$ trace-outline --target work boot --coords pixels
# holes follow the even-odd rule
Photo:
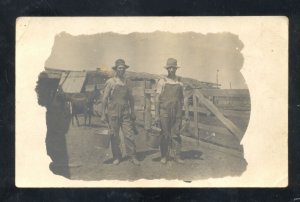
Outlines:
[[[120,162],[120,160],[119,159],[115,159],[113,162],[114,165],[118,165]]]
[[[162,164],[166,164],[167,162],[167,158],[166,157],[162,157],[160,161]]]
[[[136,157],[132,157],[130,160],[130,162],[134,164],[135,165],[139,166],[140,164],[140,163],[137,159]]]

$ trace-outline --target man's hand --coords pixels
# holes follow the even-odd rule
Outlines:
[[[190,121],[190,117],[189,116],[185,116],[185,120],[186,122]]]

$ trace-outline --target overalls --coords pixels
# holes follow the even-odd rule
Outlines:
[[[111,147],[114,160],[115,159],[121,159],[122,155],[120,149],[120,138],[119,133],[121,127],[123,132],[126,151],[127,155],[133,157],[136,153],[136,148],[134,140],[134,136],[133,125],[132,121],[130,117],[129,106],[129,88],[125,85],[120,85],[116,84],[109,98],[108,106],[107,111],[111,137]]]
[[[166,83],[163,91],[160,96],[160,115],[162,134],[161,142],[160,147],[162,157],[172,156],[173,157],[179,157],[180,153],[181,145],[180,130],[182,122],[182,110],[183,90],[182,86],[178,83],[176,84],[172,84]]]

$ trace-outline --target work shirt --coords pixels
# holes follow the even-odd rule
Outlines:
[[[112,95],[114,89],[116,85],[125,86],[126,84],[126,79],[121,80],[119,77],[115,77],[108,79],[105,84],[104,95],[104,96],[108,96],[107,95],[109,96]]]
[[[156,93],[160,95],[161,94],[162,94],[164,90],[165,84],[178,84],[182,86],[183,88],[183,84],[180,80],[180,77],[176,77],[176,79],[174,80],[167,77],[163,77],[165,78],[160,79],[157,84],[156,89]]]

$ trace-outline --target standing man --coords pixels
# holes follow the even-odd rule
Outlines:
[[[155,113],[156,111],[155,122],[160,123],[162,131],[162,136],[160,145],[161,157],[161,163],[166,163],[171,156],[175,161],[179,163],[184,163],[180,156],[181,146],[181,142],[180,131],[182,124],[182,109],[185,104],[185,115],[186,119],[189,119],[187,100],[184,99],[183,88],[183,84],[181,81],[180,77],[176,76],[176,71],[179,67],[177,65],[177,60],[173,58],[169,58],[165,67],[168,71],[168,75],[158,81],[156,89],[156,105],[155,103],[156,108]]]
[[[130,158],[130,160],[133,164],[138,165],[140,164],[136,157],[136,146],[134,141],[135,137],[133,126],[133,122],[136,118],[134,111],[134,99],[131,90],[127,85],[124,76],[126,70],[129,66],[124,63],[126,62],[122,59],[117,59],[115,64],[112,68],[115,72],[115,76],[106,81],[103,98],[102,113],[101,119],[103,122],[108,121],[111,138],[111,146],[113,158],[114,159],[113,164],[118,165],[122,157],[122,154],[120,148],[120,138],[119,133],[121,127],[122,129],[127,154]]]

